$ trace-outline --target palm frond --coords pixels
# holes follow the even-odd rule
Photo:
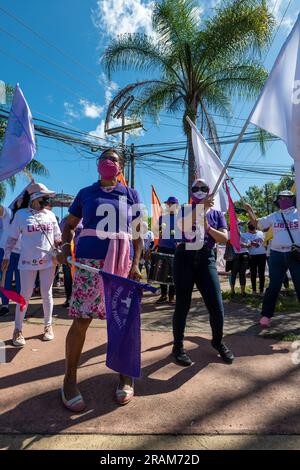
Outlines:
[[[28,172],[33,175],[46,176],[50,175],[49,174],[49,172],[47,169],[42,163],[35,159],[31,159],[33,160],[27,165],[23,171],[26,173],[27,172]]]

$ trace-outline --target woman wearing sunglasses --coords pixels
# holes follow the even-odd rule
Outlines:
[[[180,243],[176,250],[174,264],[174,277],[176,292],[176,305],[173,320],[173,327],[174,343],[172,352],[178,364],[185,366],[191,365],[192,361],[185,350],[183,344],[186,321],[190,307],[194,283],[196,285],[202,296],[209,313],[210,323],[212,330],[212,347],[217,350],[224,362],[232,363],[235,358],[223,341],[223,333],[224,311],[220,284],[216,267],[216,262],[213,249],[216,243],[226,243],[228,238],[226,221],[222,212],[213,209],[214,202],[213,197],[209,195],[209,188],[204,180],[198,179],[193,184],[191,190],[192,204],[189,208],[192,212],[192,218],[186,212],[178,222],[184,230],[183,242]],[[203,204],[205,209],[204,222],[204,228],[205,232],[204,243],[201,249],[195,245],[193,250],[193,241],[186,238],[186,228],[191,222],[194,234],[201,220],[197,220],[197,204]]]

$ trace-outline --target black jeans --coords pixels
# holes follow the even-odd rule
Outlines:
[[[175,288],[174,284],[169,285],[161,284],[160,287],[161,292],[161,296],[166,297],[169,295],[169,298],[173,298],[175,295]],[[159,247],[158,250],[159,253],[172,254],[176,253],[175,252],[175,249],[163,247]]]
[[[72,291],[72,279],[71,268],[69,264],[67,265],[63,264],[64,282],[64,286],[65,290],[66,300],[69,301],[71,297]]]
[[[195,283],[202,296],[209,313],[210,323],[212,330],[213,341],[217,345],[221,343],[223,335],[224,311],[220,284],[216,266],[214,251],[204,246],[201,250],[195,251],[185,250],[184,246],[180,245],[177,249],[175,254],[174,269],[174,276],[176,292],[176,305],[173,320],[174,347],[179,348],[183,347],[184,332],[186,323],[186,319],[190,308],[193,288]]]
[[[240,254],[235,254],[235,256],[232,262],[232,266],[230,278],[230,283],[231,287],[234,287],[235,285],[237,274],[239,274],[240,287],[241,286],[245,286],[246,284],[246,271],[248,267],[249,260],[249,256],[248,253],[238,253]]]
[[[257,274],[258,272],[259,280],[259,288],[260,292],[264,292],[265,280],[265,276],[266,258],[266,254],[258,254],[256,255],[250,255],[249,263],[250,267],[251,279],[252,289],[255,293],[256,291],[256,284]]]

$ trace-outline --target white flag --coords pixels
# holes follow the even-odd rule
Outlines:
[[[300,14],[293,29],[282,48],[277,58],[272,70],[254,110],[251,119],[252,123],[279,137],[286,143],[289,153],[294,160],[300,161]]]
[[[281,50],[272,69],[269,77],[264,87],[252,114],[250,121],[257,126],[279,137],[286,143],[288,152],[295,161],[295,168],[298,204],[298,211],[300,208],[300,14],[291,32]]]
[[[188,119],[192,130],[192,141],[198,177],[205,180],[212,192],[224,168],[223,163],[206,141],[205,139],[190,119]],[[225,192],[221,186],[215,195],[215,200],[214,209],[224,212],[227,212],[228,208],[228,200]],[[224,178],[227,178],[225,174]]]

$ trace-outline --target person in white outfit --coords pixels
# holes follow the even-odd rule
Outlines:
[[[257,219],[250,204],[243,205],[249,214],[251,223],[254,227],[258,227],[261,230],[267,230],[272,227],[273,236],[270,253],[269,266],[269,271],[270,283],[265,292],[261,314],[260,324],[262,328],[266,328],[270,327],[271,319],[274,315],[277,299],[287,272],[289,270],[293,281],[298,300],[300,303],[300,235],[298,211],[296,207],[296,196],[290,191],[280,191],[274,203],[279,209],[279,210],[265,217]]]
[[[49,252],[59,245],[61,238],[61,233],[55,216],[53,212],[44,208],[49,204],[50,197],[54,196],[55,192],[48,190],[43,184],[34,184],[27,189],[30,196],[29,207],[19,210],[16,214],[10,228],[4,252],[4,258],[2,264],[3,271],[7,268],[11,253],[20,236],[20,255],[19,266],[21,281],[21,290],[20,294],[25,298],[27,306],[30,300],[34,286],[37,273],[39,271],[41,295],[43,303],[44,321],[44,333],[43,340],[48,341],[52,340],[54,337],[52,326],[53,299],[52,292],[52,288],[55,272],[55,259]],[[27,308],[21,313],[20,307],[17,303],[15,317],[15,329],[13,335],[13,345],[17,347],[23,347],[25,344],[25,339],[22,333],[22,327]]]

